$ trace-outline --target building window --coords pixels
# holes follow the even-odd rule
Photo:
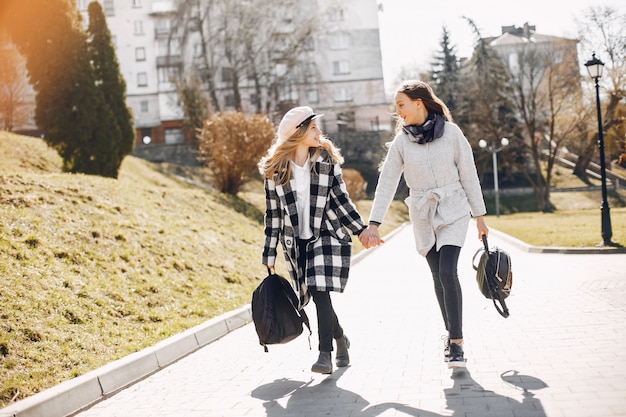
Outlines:
[[[166,39],[157,41],[157,56],[161,57],[168,56],[173,56],[178,54],[175,52],[180,50],[180,40],[177,38],[172,38],[168,40]]]
[[[134,24],[134,34],[137,35],[142,35],[144,34],[143,29],[143,22],[141,21],[135,21]]]
[[[510,68],[512,74],[517,75],[519,72],[519,57],[517,53],[513,53],[509,54],[508,58],[509,70]]]
[[[155,30],[157,34],[168,34],[170,31],[171,27],[171,23],[170,19],[166,18],[160,18],[155,21]]]
[[[330,35],[330,49],[337,50],[348,49],[350,39],[349,35],[343,32],[338,32]]]
[[[233,69],[228,67],[224,67],[221,72],[221,76],[222,82],[232,82],[234,79],[234,73]]]
[[[317,89],[313,89],[311,90],[307,90],[307,99],[309,103],[318,103],[319,101],[319,93]]]
[[[179,68],[176,66],[170,66],[168,67],[162,67],[158,68],[158,79],[159,83],[167,83],[174,82],[178,76],[179,72]]]
[[[282,63],[278,63],[275,67],[275,75],[279,77],[286,75],[287,71],[287,67],[286,65]]]
[[[137,47],[135,50],[135,57],[136,61],[145,61],[146,59],[146,55],[145,48],[143,47]]]
[[[137,75],[137,83],[138,87],[144,87],[148,86],[147,72],[139,72]]]
[[[77,9],[80,11],[86,11],[88,6],[88,0],[76,0]]]
[[[149,112],[149,102],[145,100],[144,100],[140,102],[140,110],[142,113],[146,113]]]
[[[332,9],[329,14],[329,20],[332,22],[339,22],[344,20],[344,11],[341,7],[337,7],[333,9]]]
[[[345,61],[334,61],[333,64],[333,74],[336,75],[345,74],[349,74],[350,72],[350,67],[349,62],[344,60]]]
[[[111,17],[115,15],[114,10],[114,1],[112,0],[104,0],[103,6],[104,12],[107,17]]]
[[[352,91],[351,87],[339,87],[341,88],[336,88],[334,91],[334,101],[339,102],[352,101],[353,97],[352,96]]]
[[[181,128],[166,128],[165,130],[164,128],[164,133],[165,143],[167,144],[171,144],[184,143],[184,136],[183,132]]]
[[[235,106],[235,102],[234,95],[232,94],[228,94],[226,95],[225,96],[225,107],[230,108],[234,107]]]
[[[132,7],[137,8],[141,7],[141,0],[132,0]]]
[[[303,49],[307,51],[314,51],[315,49],[315,44],[313,38],[310,36],[303,40]]]
[[[298,92],[296,88],[292,85],[288,85],[279,91],[279,101],[284,102],[297,102],[299,98]]]

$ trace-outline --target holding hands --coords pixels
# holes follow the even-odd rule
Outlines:
[[[378,226],[370,224],[365,230],[358,235],[359,240],[363,246],[367,249],[384,243],[384,240],[381,239],[378,230]]]

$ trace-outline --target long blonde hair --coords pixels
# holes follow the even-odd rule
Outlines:
[[[291,167],[289,162],[295,159],[296,149],[306,134],[310,125],[310,121],[301,126],[290,138],[285,138],[277,136],[265,156],[259,161],[258,165],[259,171],[264,179],[273,179],[275,174],[278,173],[277,184],[284,185],[291,179]],[[316,161],[324,149],[333,162],[342,164],[344,161],[339,149],[325,136],[320,136],[320,146],[309,150],[310,158],[312,161]],[[315,164],[311,164],[311,169],[314,169]]]

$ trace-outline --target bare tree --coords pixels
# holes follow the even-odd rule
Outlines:
[[[287,0],[178,0],[178,10],[173,23],[172,34],[187,52],[183,54],[183,67],[197,71],[203,83],[202,88],[209,96],[210,112],[218,112],[226,108],[244,109],[244,91],[249,92],[250,102],[256,113],[269,114],[277,108],[280,101],[289,97],[288,91],[303,82],[312,72],[306,57],[312,45],[314,35],[319,28],[319,12],[314,4],[305,3],[286,7]]]
[[[550,200],[550,182],[555,160],[562,145],[573,136],[580,127],[580,117],[574,113],[576,102],[580,100],[581,95],[576,54],[576,41],[563,40],[542,44],[529,43],[518,54],[518,64],[510,69],[513,103],[523,126],[523,134],[527,163],[522,166],[522,172],[533,188],[539,207],[544,212],[554,211],[554,207]],[[541,163],[547,159],[546,169]]]
[[[18,125],[26,121],[28,114],[28,110],[24,108],[24,103],[28,90],[28,83],[23,75],[24,71],[24,60],[16,49],[8,48],[4,49],[0,49],[0,115],[2,122],[2,129],[11,132]]]
[[[626,14],[610,7],[600,6],[589,7],[577,20],[581,41],[582,56],[590,58],[593,51],[606,64],[600,83],[605,99],[603,105],[604,109],[602,115],[604,138],[607,143],[607,149],[619,149],[626,152],[626,139],[619,135],[619,129],[624,122],[623,111],[619,110],[621,102],[626,96]],[[576,150],[579,156],[575,169],[575,173],[582,178],[586,178],[586,170],[597,149],[598,137],[597,128],[593,127],[596,122],[590,119],[589,131],[595,133],[584,136]],[[611,146],[613,142],[618,142],[617,146]],[[614,156],[609,153],[609,160]],[[593,97],[590,93],[589,97]]]

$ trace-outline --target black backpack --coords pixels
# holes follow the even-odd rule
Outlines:
[[[509,316],[509,311],[504,300],[510,295],[512,284],[512,278],[511,259],[508,253],[496,247],[489,249],[487,238],[484,234],[482,237],[484,248],[478,249],[474,256],[472,261],[474,269],[477,271],[476,279],[481,293],[487,298],[492,300],[499,314],[506,318]],[[476,257],[481,254],[478,265],[475,264]]]
[[[298,310],[299,299],[288,280],[268,270],[268,275],[253,292],[251,306],[253,319],[260,344],[268,351],[267,345],[286,343],[301,335],[304,323],[307,327],[311,336],[309,320],[304,310]]]

